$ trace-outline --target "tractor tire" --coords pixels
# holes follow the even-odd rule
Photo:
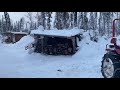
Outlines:
[[[120,58],[119,60],[120,56],[118,56],[115,52],[111,52],[106,54],[105,54],[103,58],[101,68],[101,72],[104,78],[120,78]]]

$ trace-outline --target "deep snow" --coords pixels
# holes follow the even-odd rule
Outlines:
[[[108,40],[104,38],[106,37],[100,37],[98,43],[94,42],[89,39],[88,32],[85,32],[83,36],[85,38],[80,42],[79,43],[79,50],[75,55],[71,56],[56,56],[44,55],[35,53],[31,54],[28,54],[28,51],[24,49],[24,45],[25,46],[34,40],[33,39],[30,35],[24,37],[18,42],[14,44],[0,44],[0,51],[1,49],[0,58],[0,77],[3,78],[103,78],[101,74],[101,61],[103,56],[105,52],[105,47],[108,42],[109,44],[110,39]]]
[[[31,34],[35,34],[46,35],[59,36],[69,37],[74,36],[78,34],[82,34],[83,30],[81,29],[80,31],[78,28],[74,28],[69,30],[64,29],[62,30],[55,29],[49,30],[44,30],[43,26],[39,26],[38,29],[34,30],[31,31]]]

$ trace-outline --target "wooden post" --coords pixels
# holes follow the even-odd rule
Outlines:
[[[74,54],[76,49],[75,42],[75,37],[72,37],[72,41],[73,47],[73,52]]]
[[[17,42],[15,41],[16,39],[15,38],[15,34],[13,34],[12,39],[13,43]]]
[[[42,52],[43,54],[43,49],[44,41],[43,43],[44,36],[41,36],[41,42]]]

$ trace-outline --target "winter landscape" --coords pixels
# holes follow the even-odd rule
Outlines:
[[[0,44],[0,78],[103,78],[102,74],[101,73],[101,62],[103,57],[106,52],[105,50],[106,46],[106,44],[109,44],[112,37],[112,22],[115,18],[119,18],[120,17],[120,13],[118,12],[20,12],[24,14],[21,15],[18,13],[19,16],[17,19],[17,14],[16,14],[15,18],[13,13],[17,13],[17,12],[0,12]],[[35,40],[31,34],[35,33],[36,34],[39,32],[46,35],[55,35],[68,36],[72,34],[66,32],[70,32],[71,29],[73,35],[77,33],[79,33],[82,35],[81,40],[77,40],[78,50],[72,55],[48,55],[41,53],[29,53],[29,49],[26,50],[25,47]],[[3,33],[6,33],[7,31],[12,32],[24,32],[28,33],[28,34],[22,37],[19,41],[12,43],[7,43],[3,41],[5,37],[4,37]],[[119,34],[120,22],[116,22],[116,27],[117,27],[116,31],[117,43],[120,44],[120,38]],[[35,32],[33,31],[36,30]],[[59,33],[62,32],[64,33]]]

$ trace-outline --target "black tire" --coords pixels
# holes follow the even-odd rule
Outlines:
[[[101,68],[101,72],[104,78],[116,78],[120,78],[120,63],[119,59],[120,61],[120,56],[114,52],[110,52],[106,54],[105,54],[103,58]],[[109,60],[113,63],[111,64],[114,69],[110,69],[114,71],[113,72],[111,76],[109,77],[105,74],[105,69],[104,71],[105,67],[104,69],[105,65],[104,67],[105,63],[105,62],[109,62]]]

